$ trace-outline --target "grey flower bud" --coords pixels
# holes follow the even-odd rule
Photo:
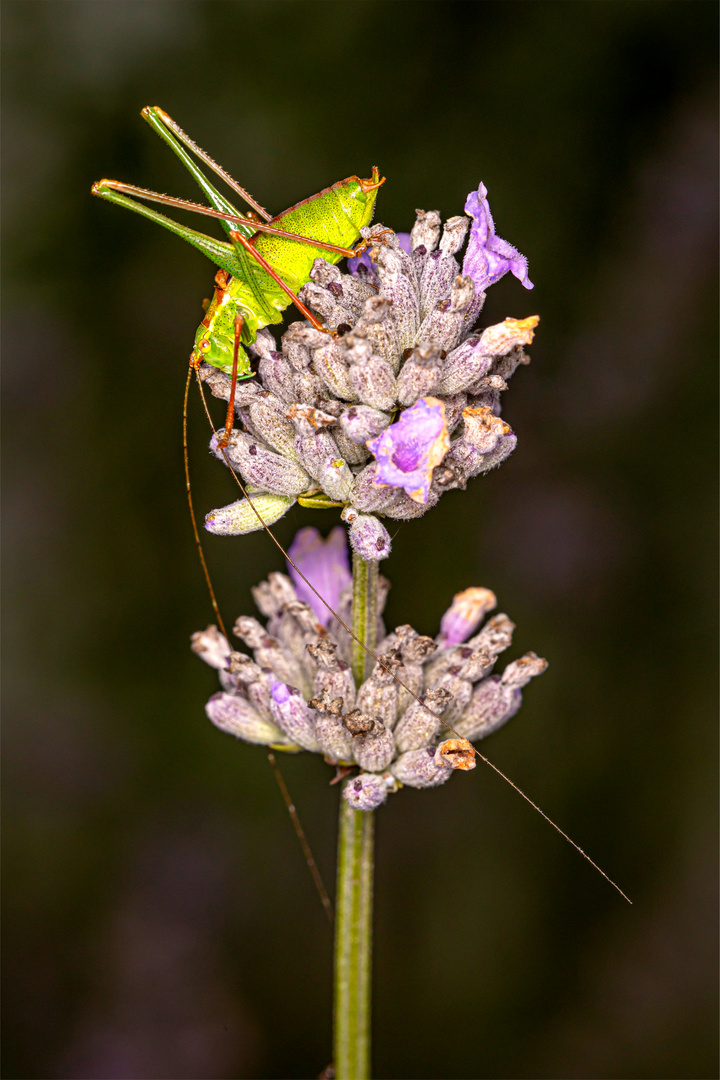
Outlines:
[[[439,388],[443,369],[443,364],[440,347],[432,345],[419,345],[413,349],[402,368],[397,380],[397,398],[400,403],[407,406],[414,404],[421,397],[433,393]]]
[[[252,649],[256,663],[262,668],[270,668],[278,678],[294,686],[298,685],[305,689],[309,689],[307,678],[300,664],[287,650],[283,649],[278,641],[267,633],[260,623],[254,618],[242,616],[237,619],[232,632]]]
[[[427,212],[417,209],[416,213],[417,217],[411,232],[411,247],[413,251],[420,246],[424,246],[428,253],[433,251],[437,246],[441,228],[441,216],[436,210]]]
[[[272,352],[276,351],[277,345],[275,338],[268,328],[262,328],[257,331],[255,342],[247,346],[250,353],[261,359],[270,356]]]
[[[293,460],[297,460],[294,428],[285,415],[287,408],[286,404],[273,394],[268,392],[254,395],[246,408],[252,429],[274,450]]]
[[[443,396],[442,399],[445,405],[445,409],[446,425],[449,433],[452,433],[462,418],[462,414],[467,405],[467,394],[461,391],[448,396]]]
[[[417,340],[435,344],[439,349],[450,351],[457,345],[464,327],[464,314],[475,295],[473,278],[457,276],[452,284],[450,298],[441,300],[427,315],[418,331]]]
[[[395,725],[397,717],[398,685],[395,680],[376,665],[371,676],[358,688],[356,700],[357,708],[364,714],[374,717],[379,718],[388,729],[392,729]]]
[[[321,749],[315,733],[314,716],[298,689],[279,681],[272,684],[271,691],[271,711],[276,724],[297,744],[310,751],[317,752]]]
[[[484,677],[488,674],[495,662],[495,657],[481,649],[477,649],[467,648],[459,666],[459,676],[468,682],[473,683]]]
[[[302,437],[298,435],[296,445],[303,465],[331,499],[340,502],[349,502],[354,479],[353,475],[344,459],[340,455],[337,444],[328,431],[322,430],[310,437]]]
[[[482,629],[465,644],[470,648],[482,650],[495,659],[511,644],[514,631],[516,627],[506,614],[500,613],[489,619]]]
[[[356,777],[348,780],[343,787],[342,795],[352,808],[358,811],[370,811],[375,809],[386,801],[388,793],[388,786],[383,776],[370,773],[361,773]]]
[[[256,664],[252,658],[243,653],[232,651],[230,654],[228,664],[228,670],[233,676],[237,686],[246,686],[258,680],[262,677],[262,669]]]
[[[398,346],[401,352],[415,343],[419,322],[419,304],[414,282],[414,276],[411,259],[403,252],[384,245],[377,250],[377,271],[380,282],[380,296],[392,300],[394,320],[397,332]]]
[[[379,561],[388,557],[391,550],[391,540],[389,534],[378,518],[367,514],[359,514],[352,523],[349,530],[349,539],[353,551],[366,561]]]
[[[293,378],[293,371],[281,352],[270,351],[260,357],[258,368],[258,374],[263,386],[272,392],[282,401],[288,404],[296,400],[296,393]]]
[[[342,717],[343,707],[343,697],[333,697],[329,689],[325,689],[309,702],[309,708],[316,710],[315,721],[315,733],[324,754],[335,761],[342,760],[350,762],[354,761],[353,752],[353,737],[344,725]]]
[[[502,436],[506,436],[512,433],[510,426],[501,419],[493,414],[491,410],[485,407],[474,408],[468,407],[463,411],[464,429],[464,439],[483,454],[487,454],[495,449]]]
[[[326,392],[325,386],[314,370],[308,368],[294,373],[293,382],[295,390],[295,401],[306,405],[319,406],[321,398]]]
[[[488,372],[492,363],[492,356],[481,349],[481,338],[477,336],[471,336],[449,354],[445,362],[439,388],[441,393],[450,394],[465,390]]]
[[[205,529],[216,535],[241,535],[262,529],[263,525],[258,519],[258,513],[264,524],[270,526],[279,520],[296,501],[293,497],[273,494],[258,494],[252,496],[252,506],[246,497],[222,508],[211,511],[205,518]]]
[[[508,665],[500,678],[503,685],[511,688],[520,688],[524,686],[533,678],[541,674],[547,669],[548,661],[537,656],[533,651]]]
[[[379,324],[390,320],[392,313],[392,302],[388,299],[381,296],[373,295],[364,302],[361,316],[356,326],[356,330],[360,327],[364,328],[367,333],[370,326]]]
[[[350,382],[348,366],[345,360],[342,349],[336,340],[332,340],[314,351],[313,358],[313,367],[317,374],[331,393],[342,400],[351,401],[357,400],[357,396]]]
[[[251,590],[256,605],[262,614],[269,618],[279,614],[286,604],[297,601],[297,594],[288,576],[277,572],[271,572],[267,582],[262,582]]]
[[[405,503],[402,497],[405,493],[399,489],[388,486],[380,485],[374,482],[378,465],[377,461],[373,459],[354,479],[349,500],[354,507],[364,512],[389,513],[396,507],[404,507]],[[412,501],[406,496],[408,502]]]
[[[442,727],[442,717],[452,697],[451,693],[445,688],[434,690],[428,690],[423,697],[422,702],[412,702],[400,719],[395,730],[396,745],[400,752],[418,749],[431,743]]]
[[[387,362],[396,375],[400,362],[400,352],[397,331],[392,315],[392,301],[386,297],[374,295],[364,302],[361,316],[355,328],[356,333],[360,330],[365,334],[374,352]]]
[[[438,303],[445,300],[449,297],[452,285],[459,272],[459,267],[455,258],[439,250],[433,252],[427,257],[420,282],[420,313],[423,319],[435,308]]]
[[[310,279],[323,288],[327,288],[332,283],[342,283],[344,276],[337,266],[325,260],[324,258],[318,257],[314,261],[310,274]]]
[[[446,221],[440,245],[440,249],[443,254],[447,256],[455,255],[458,250],[462,247],[469,225],[469,220],[466,215],[451,217]]]
[[[353,737],[353,752],[355,760],[360,767],[370,772],[380,772],[388,767],[395,754],[395,744],[392,732],[383,725],[380,721],[376,720],[372,731]]]
[[[386,413],[364,405],[354,405],[340,415],[339,421],[340,429],[349,440],[365,446],[366,442],[380,434],[390,424],[390,416]]]
[[[305,304],[320,315],[324,325],[333,330],[352,319],[352,313],[343,305],[338,303],[331,290],[322,287],[311,281],[303,286],[298,295]]]
[[[338,300],[351,314],[350,324],[361,315],[363,306],[368,299],[376,296],[376,291],[366,281],[362,281],[358,276],[343,273],[339,283],[334,283],[327,286],[330,291],[337,296]],[[342,291],[342,295],[336,292],[338,284]]]
[[[248,742],[267,745],[293,745],[292,741],[275,725],[263,719],[251,705],[244,698],[224,693],[217,693],[210,698],[206,706],[206,715],[220,729]]]
[[[262,443],[253,436],[234,429],[230,435],[228,446],[223,450],[218,448],[219,438],[225,432],[216,432],[211,438],[210,449],[218,459],[236,468],[246,482],[255,485],[263,491],[272,494],[291,496],[299,495],[310,486],[310,476],[298,463],[271,451]]]
[[[431,689],[436,691],[444,690],[450,693],[451,699],[446,704],[443,718],[446,723],[453,726],[455,722],[471,699],[473,688],[472,683],[460,676],[461,667],[451,667],[435,681]]]
[[[415,502],[401,489],[397,489],[397,498],[385,509],[377,511],[386,513],[390,516],[402,520],[409,520],[417,518],[423,515],[438,502],[441,493],[431,486],[426,503]]]
[[[327,343],[330,339],[329,334],[323,333],[308,325],[304,322],[293,322],[281,339],[282,348],[292,367],[297,371],[301,371],[309,366],[311,361],[311,351]]]
[[[477,685],[470,701],[460,717],[453,726],[458,735],[468,739],[472,742],[485,737],[496,730],[516,714],[522,704],[522,691],[518,688],[502,684],[501,676],[491,676]]]
[[[390,771],[402,784],[416,788],[426,788],[438,786],[448,780],[454,771],[451,767],[441,762],[436,762],[436,751],[434,747],[424,747],[420,749],[411,750],[400,755],[392,764]]]
[[[443,462],[446,466],[459,466],[469,478],[486,472],[502,463],[512,452],[517,444],[517,437],[512,433],[500,437],[494,449],[488,453],[483,453],[466,440],[464,436],[451,443],[451,447]]]
[[[393,370],[389,363],[376,354],[372,354],[359,362],[352,363],[349,370],[349,381],[356,395],[362,403],[379,410],[391,409],[394,404],[396,397],[396,383]]]
[[[333,433],[334,438],[343,458],[351,465],[360,465],[367,461],[372,455],[367,447],[356,442],[348,438],[340,428],[336,428]]]
[[[320,669],[316,672],[314,682],[314,692],[316,696],[326,693],[334,700],[341,700],[343,711],[348,712],[354,708],[356,697],[356,688],[350,667],[345,661],[339,660],[334,670]]]
[[[225,669],[232,651],[228,641],[215,625],[211,624],[203,631],[191,634],[191,648],[193,652],[211,666],[219,670]]]

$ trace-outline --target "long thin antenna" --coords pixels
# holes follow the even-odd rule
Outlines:
[[[454,728],[435,713],[408,687],[357,636],[353,631],[332,608],[293,561],[264,521],[254,504],[240,478],[230,462],[225,450],[222,449],[224,459],[234,477],[236,482],[263,528],[302,580],[336,620],[374,661],[388,674],[419,704],[432,716],[457,737],[462,738]],[[547,815],[511,780],[496,766],[473,746],[474,755],[491,767],[494,771],[512,787],[589,863],[604,877],[629,904],[633,903],[619,886],[596,864],[578,844],[574,841]],[[207,418],[213,431],[215,430],[208,408],[199,374],[196,369],[196,376]]]
[[[333,910],[329,897],[296,810],[273,753],[269,751],[267,757],[274,774],[315,884],[319,897],[329,919],[333,922]],[[211,602],[220,630],[225,638],[229,639],[219,608],[200,540],[192,496],[189,471],[189,459],[187,433],[188,423],[187,410],[190,384],[192,376],[193,367],[189,366],[185,387],[183,406],[183,448],[187,498],[194,536]],[[206,404],[203,397],[205,412],[209,416]]]
[[[185,387],[183,405],[183,450],[187,500],[196,545],[211,602],[219,627],[225,638],[229,640],[219,608],[208,569],[198,530],[191,489],[189,466],[188,439],[188,418],[187,411],[190,386],[193,368],[189,366]]]
[[[269,751],[268,759],[273,770],[285,804],[293,824],[322,903],[331,924],[334,918],[333,908],[306,836],[301,824],[283,777],[280,771],[273,753]]]

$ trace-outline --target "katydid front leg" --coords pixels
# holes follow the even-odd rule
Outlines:
[[[218,444],[219,449],[223,450],[227,448],[234,423],[234,412],[238,370],[238,363],[241,335],[245,320],[243,316],[238,313],[235,318],[234,327],[234,345],[230,392],[226,417],[224,433]]]

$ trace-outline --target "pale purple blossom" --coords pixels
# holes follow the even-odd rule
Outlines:
[[[475,631],[486,614],[496,606],[496,597],[489,589],[473,587],[456,594],[451,605],[442,618],[437,642],[442,648],[458,645],[466,641]]]
[[[317,528],[306,527],[298,531],[288,552],[289,556],[308,580],[334,610],[338,609],[340,593],[352,583],[347,542],[345,529],[341,526],[336,526],[324,541]],[[332,618],[329,611],[301,578],[293,566],[288,564],[288,571],[299,599],[311,606],[321,625],[328,626]]]
[[[421,398],[410,408],[401,413],[399,419],[376,438],[368,441],[367,445],[378,461],[375,484],[403,488],[410,498],[419,503],[427,504],[433,469],[440,463],[450,447],[450,440],[447,428],[444,403],[435,397]]]
[[[472,217],[470,236],[463,264],[462,274],[473,278],[477,293],[483,292],[509,271],[528,289],[534,288],[528,277],[527,259],[511,244],[495,235],[495,227],[488,203],[486,186],[481,182],[477,191],[469,194],[465,206],[465,213]]]

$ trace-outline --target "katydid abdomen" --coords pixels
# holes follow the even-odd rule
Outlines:
[[[235,314],[244,318],[242,341],[246,344],[254,342],[258,329],[282,321],[284,311],[294,299],[258,262],[251,251],[236,242],[235,255],[238,261],[238,273],[229,277],[221,272],[216,276],[216,292],[196,336],[192,362],[197,364],[201,359],[228,373],[232,370],[235,341]],[[269,226],[312,240],[349,250],[360,238],[360,229],[372,220],[378,177],[376,170],[367,182],[352,176],[301,202],[268,222]],[[342,253],[259,231],[246,241],[277,274],[294,295],[309,281],[314,260],[320,256],[335,264],[343,257]],[[248,378],[252,373],[245,350],[240,347],[238,351],[238,378]]]

